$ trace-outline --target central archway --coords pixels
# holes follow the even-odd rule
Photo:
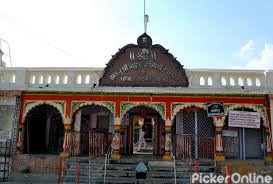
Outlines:
[[[121,120],[121,150],[122,154],[146,154],[163,155],[164,151],[165,135],[163,134],[165,129],[165,122],[160,113],[154,108],[143,105],[138,105],[140,106],[135,106],[129,109],[124,115]]]

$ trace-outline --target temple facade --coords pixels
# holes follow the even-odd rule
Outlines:
[[[105,68],[10,68],[4,67],[0,68],[0,131],[10,131],[13,137],[14,155],[28,157],[35,155],[53,155],[66,157],[75,156],[87,156],[94,157],[100,153],[104,153],[111,149],[113,159],[119,159],[124,155],[146,154],[162,156],[162,159],[170,160],[174,154],[179,159],[208,159],[220,161],[227,160],[272,160],[272,125],[271,121],[273,113],[272,99],[273,85],[273,72],[261,70],[194,69],[186,69],[169,51],[159,44],[153,44],[150,36],[145,33],[137,38],[137,44],[129,44],[120,49],[111,59]]]

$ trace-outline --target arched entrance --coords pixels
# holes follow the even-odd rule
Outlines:
[[[131,108],[123,117],[121,123],[121,150],[122,154],[146,154],[163,155],[164,151],[165,135],[163,134],[164,130],[164,121],[160,114],[153,108],[144,106],[145,105],[142,105]]]
[[[25,119],[24,125],[24,152],[30,154],[43,154],[47,153],[52,154],[61,152],[63,148],[64,129],[62,116],[58,110],[50,105],[44,104],[35,107],[29,111]]]
[[[266,143],[265,131],[262,118],[260,118],[260,128],[253,128],[235,127],[229,126],[229,114],[225,119],[225,123],[223,129],[223,144],[224,154],[226,159],[239,159],[246,160],[259,159],[263,159],[265,155]],[[255,112],[254,110],[247,108],[236,108],[235,111],[246,112]]]
[[[196,107],[188,107],[181,110],[175,116],[172,128],[173,136],[173,143],[175,151],[174,151],[178,157],[198,159],[214,159],[215,141],[215,128],[214,123],[212,118],[207,116],[207,112],[204,109]]]
[[[87,105],[79,108],[73,115],[72,119],[73,125],[74,141],[76,145],[73,146],[77,149],[75,155],[90,155],[92,150],[89,149],[93,148],[100,149],[100,151],[105,152],[111,140],[111,135],[114,130],[114,117],[112,112],[104,106],[98,105],[92,104],[94,105]]]

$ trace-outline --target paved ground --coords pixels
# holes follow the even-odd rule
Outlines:
[[[3,184],[56,184],[56,175],[54,174],[41,174],[37,175],[29,174],[20,174],[18,175],[12,175],[10,176],[8,181],[7,182],[3,182]]]

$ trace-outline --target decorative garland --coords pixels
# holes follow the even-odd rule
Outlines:
[[[58,110],[62,117],[64,123],[65,119],[65,114],[64,116],[65,109],[65,105],[66,107],[65,101],[25,101],[24,104],[23,114],[22,123],[24,123],[26,117],[29,112],[33,109],[38,106],[43,105],[45,104],[53,107],[57,110]]]
[[[165,117],[165,107],[166,107],[165,103],[161,102],[163,103],[155,103],[151,102],[147,103],[143,102],[122,102],[121,105],[121,118],[120,116],[121,120],[125,114],[131,109],[135,107],[142,106],[148,107],[153,109],[157,111],[161,116],[163,120],[167,119]]]
[[[72,107],[71,105],[72,114],[76,112],[79,108],[84,107],[82,106],[95,105],[102,106],[106,108],[111,112],[114,114],[115,114],[115,103],[113,102],[109,102],[93,101],[72,101]]]

